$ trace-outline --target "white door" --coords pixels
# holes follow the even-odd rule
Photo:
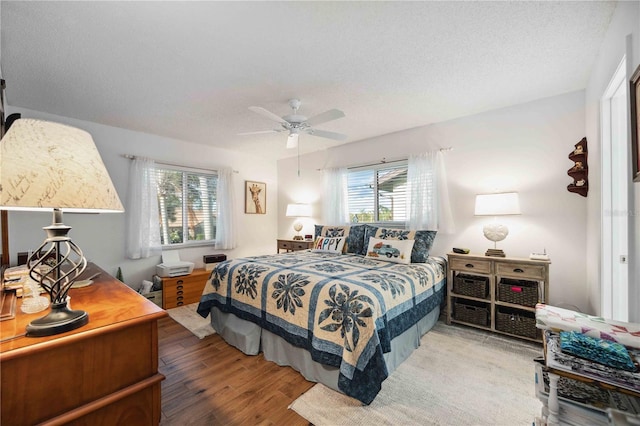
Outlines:
[[[602,249],[601,310],[602,316],[621,321],[628,321],[629,277],[628,279],[629,225],[628,187],[629,183],[628,162],[628,152],[629,140],[627,118],[628,94],[626,72],[626,62],[624,58],[615,73],[602,99],[601,109],[602,135]]]

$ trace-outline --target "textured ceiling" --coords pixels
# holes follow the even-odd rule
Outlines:
[[[344,110],[346,117],[316,127],[349,135],[346,143],[584,88],[616,4],[612,2],[254,2],[17,2],[2,0],[1,6],[1,66],[9,105],[180,139],[279,158],[296,154],[285,148],[286,134],[240,136],[236,133],[275,128],[271,121],[248,110],[251,105],[264,107],[279,115],[289,114],[288,99],[296,97],[303,101],[299,113],[312,116],[332,108]],[[338,142],[306,135],[300,137],[301,154],[333,146]]]

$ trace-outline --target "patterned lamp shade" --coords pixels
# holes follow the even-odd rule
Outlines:
[[[14,122],[2,140],[0,152],[0,208],[7,210],[50,210],[57,208],[69,212],[122,212],[124,208],[90,134],[80,129],[56,123],[32,119],[21,119]]]

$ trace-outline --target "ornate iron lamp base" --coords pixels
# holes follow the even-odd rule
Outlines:
[[[61,303],[52,304],[51,312],[45,316],[33,321],[26,327],[27,333],[26,335],[30,337],[39,337],[57,334],[73,330],[87,324],[90,321],[87,312],[80,310],[69,310],[66,301]]]

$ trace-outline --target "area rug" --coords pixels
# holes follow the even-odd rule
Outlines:
[[[542,355],[542,346],[477,330],[456,326],[448,326],[440,322],[421,339],[421,346],[388,378],[383,382],[381,391],[371,405],[365,407],[358,401],[318,384],[297,399],[290,407],[315,426],[332,425],[501,425],[508,426],[531,425],[535,416],[540,415],[541,403],[535,396],[533,358]]]
[[[167,312],[169,316],[179,323],[199,338],[201,339],[216,332],[210,324],[210,317],[202,318],[196,311],[198,303],[181,306],[176,308],[168,309]]]

